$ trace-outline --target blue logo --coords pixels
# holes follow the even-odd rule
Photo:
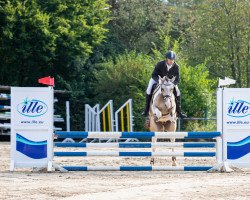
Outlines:
[[[249,115],[250,115],[250,103],[246,101],[242,100],[237,100],[237,101],[233,99],[230,102],[228,109],[228,114],[226,115],[237,118],[245,117]]]
[[[247,137],[240,141],[234,142],[227,142],[227,158],[230,159],[238,159],[250,153],[250,136]]]
[[[31,158],[36,159],[40,159],[47,158],[47,140],[43,141],[33,141],[28,139],[21,135],[17,133],[16,134],[16,150],[25,155]]]
[[[22,115],[29,117],[36,117],[44,115],[48,110],[48,106],[42,101],[34,99],[30,100],[29,101],[27,97],[23,102],[17,105],[17,111]]]

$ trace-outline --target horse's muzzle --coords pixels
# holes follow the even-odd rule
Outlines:
[[[165,95],[167,96],[163,96],[164,100],[169,99],[167,98],[171,98],[171,96],[170,95]]]

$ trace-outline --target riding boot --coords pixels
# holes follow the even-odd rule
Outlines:
[[[150,104],[150,102],[152,97],[151,93],[150,95],[146,94],[146,105],[144,110],[141,115],[147,117],[149,112]]]
[[[177,117],[184,118],[188,117],[187,116],[184,112],[183,114],[181,110],[181,105],[180,96],[176,96],[175,100],[176,104],[176,107]]]

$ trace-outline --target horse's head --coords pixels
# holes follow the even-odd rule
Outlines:
[[[170,120],[171,122],[175,120],[176,106],[175,102],[174,91],[173,93],[175,87],[174,83],[175,77],[174,77],[171,79],[165,76],[162,79],[159,75],[158,84],[158,85],[154,93],[151,109],[152,109],[152,112],[157,118],[158,119],[162,118],[162,116],[167,116],[167,118],[164,118],[162,122],[165,120],[165,122]]]
[[[173,91],[175,86],[173,82],[174,82],[175,78],[174,76],[172,79],[171,79],[166,76],[165,75],[162,79],[159,75],[159,84],[161,92],[161,95],[162,93],[164,99],[171,98],[173,94]]]

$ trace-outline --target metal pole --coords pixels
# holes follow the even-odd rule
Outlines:
[[[88,129],[88,106],[89,105],[85,104],[85,130],[87,133]]]
[[[130,112],[130,117],[129,115],[130,119],[130,131],[133,132],[133,128],[134,124],[133,119],[134,118],[133,115],[132,101],[132,99],[129,99],[129,103],[130,107],[129,106]]]
[[[122,108],[120,113],[121,127],[121,131],[124,132],[124,121],[123,108]]]
[[[227,158],[226,150],[227,146],[225,143],[224,139],[224,135],[223,124],[224,126],[223,119],[224,119],[223,114],[223,100],[224,96],[223,91],[224,93],[224,88],[219,88],[217,91],[217,118],[216,116],[217,122],[217,131],[221,132],[222,136],[221,135],[222,139],[222,153],[223,157],[222,155],[223,162],[225,162]]]
[[[114,115],[113,104],[113,100],[110,100],[110,110],[111,124],[111,131],[114,131]]]
[[[129,106],[129,102],[126,106],[126,112],[127,126],[127,131],[130,132],[131,131],[130,128],[130,119]]]
[[[99,115],[100,106],[101,105],[97,104],[95,110],[96,111],[95,116],[96,130],[96,131],[100,131],[100,125],[99,127],[100,122]]]
[[[66,129],[69,133],[70,129],[70,106],[69,101],[66,101]]]
[[[91,126],[91,130],[94,131],[95,131],[95,113],[92,112],[91,115],[91,123],[92,121]]]
[[[223,149],[222,144],[222,137],[221,139],[222,135],[221,137],[217,137],[216,140],[216,158],[217,164],[221,164],[223,161],[223,153],[222,155],[223,150],[222,147]]]
[[[117,133],[119,130],[119,124],[118,119],[119,121],[118,116],[118,112],[115,112],[115,126]]]

